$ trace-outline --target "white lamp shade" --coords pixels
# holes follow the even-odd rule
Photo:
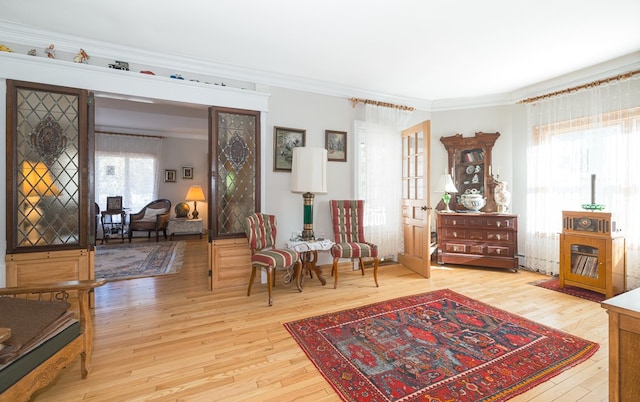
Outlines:
[[[437,191],[441,192],[450,193],[456,193],[458,192],[457,188],[456,188],[451,175],[446,173],[440,177],[437,188]]]
[[[311,193],[318,194],[327,192],[326,174],[327,156],[327,149],[316,147],[295,147],[293,151],[291,191],[299,193]]]

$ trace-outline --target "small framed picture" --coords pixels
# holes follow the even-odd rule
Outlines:
[[[168,169],[166,170],[165,171],[164,182],[176,182],[176,177],[177,173],[175,169]]]
[[[107,211],[120,211],[123,209],[122,204],[122,196],[113,196],[109,197],[108,195],[107,200]]]
[[[193,179],[193,167],[183,167],[182,170],[182,178],[185,179]]]
[[[305,143],[306,130],[302,129],[298,129],[281,127],[274,127],[274,171],[291,171],[292,167],[292,162],[293,148],[298,147],[303,147]]]
[[[328,157],[328,161],[332,161],[347,162],[347,132],[341,131],[325,130],[325,148],[327,149]]]

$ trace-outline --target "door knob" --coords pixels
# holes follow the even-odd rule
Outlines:
[[[420,209],[423,211],[426,211],[428,209],[426,205],[424,207],[423,205]]]

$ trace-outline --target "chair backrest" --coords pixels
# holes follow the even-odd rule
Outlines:
[[[364,200],[330,200],[330,206],[333,230],[336,243],[343,243],[352,242],[365,243],[363,219],[364,215]]]
[[[106,211],[121,211],[123,208],[122,201],[123,197],[121,196],[108,196],[107,199]]]
[[[277,230],[276,216],[257,212],[251,215],[246,218],[245,232],[249,242],[250,249],[255,250],[261,250],[267,248],[273,248],[275,245]]]
[[[167,199],[159,199],[151,202],[144,207],[143,210],[148,208],[155,209],[164,209],[164,213],[169,212],[171,208],[171,201]]]

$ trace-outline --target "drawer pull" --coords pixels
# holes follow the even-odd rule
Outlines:
[[[452,225],[456,225],[457,223],[457,221],[456,220],[452,220]]]
[[[499,234],[497,234],[496,237],[497,240],[501,240],[501,235]]]
[[[497,227],[501,227],[501,222],[499,221],[496,222]]]
[[[457,252],[458,250],[457,246],[454,246],[453,249],[454,252]]]
[[[457,232],[453,232],[453,237],[456,238],[458,237]]]
[[[496,249],[496,254],[501,254],[501,249]]]

